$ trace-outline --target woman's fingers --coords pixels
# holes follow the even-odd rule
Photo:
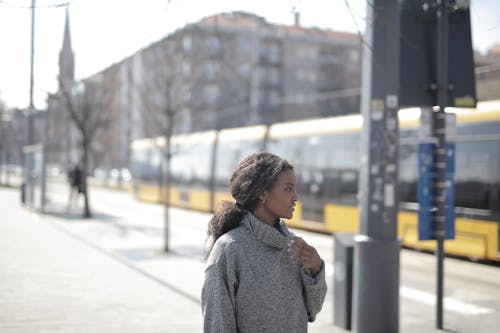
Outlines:
[[[288,251],[290,255],[293,262],[302,264],[303,266],[312,270],[315,275],[321,268],[322,263],[320,258],[315,248],[309,245],[301,238],[293,239],[289,244]]]
[[[299,238],[298,238],[289,242],[288,251],[292,257],[292,259],[296,260],[301,261],[300,259],[302,259],[304,251],[305,246],[307,245],[303,239]]]

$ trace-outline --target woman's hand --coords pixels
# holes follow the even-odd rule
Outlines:
[[[315,248],[311,246],[301,238],[297,238],[289,242],[288,251],[293,262],[302,264],[306,268],[310,269],[313,276],[315,276],[321,269],[322,265],[322,261],[320,257]]]

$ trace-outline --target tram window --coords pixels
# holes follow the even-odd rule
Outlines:
[[[308,150],[314,150],[310,145],[311,142],[309,137],[299,137],[297,138],[289,138],[274,140],[270,140],[268,143],[267,150],[272,153],[276,154],[289,161],[294,167],[297,177],[297,191],[303,195],[313,191],[315,195],[320,193],[320,185],[316,183],[316,180],[323,178],[313,176],[318,168],[313,162],[315,160],[314,156],[316,153]]]
[[[209,182],[211,171],[210,167],[211,165],[212,144],[202,144],[197,144],[197,149],[191,155],[191,161],[195,171],[195,181],[201,184],[208,184]]]
[[[141,181],[156,182],[158,178],[159,169],[160,163],[160,153],[157,148],[150,147],[143,149],[134,151],[133,156],[133,174],[135,178]]]
[[[351,203],[356,203],[354,198],[357,191],[357,181],[360,155],[359,148],[359,134],[342,134],[340,135],[329,135],[269,140],[268,150],[281,156],[290,161],[295,167],[298,178],[297,190],[302,194],[311,194],[317,198],[321,197],[325,200],[345,201]]]
[[[195,144],[183,145],[176,147],[175,153],[172,158],[171,169],[172,181],[174,184],[195,185],[207,186],[210,174],[210,159],[212,146],[209,144],[196,142]]]
[[[215,175],[215,182],[216,186],[221,187],[227,190],[231,176],[238,163],[249,154],[260,151],[262,143],[259,141],[247,141],[240,141],[220,142],[217,149],[217,155]]]
[[[462,207],[482,209],[492,209],[490,198],[492,185],[499,180],[498,152],[499,148],[498,142],[492,141],[476,141],[472,142],[457,142],[455,185],[455,206]]]
[[[352,194],[356,195],[357,193],[358,181],[358,171],[356,170],[346,170],[341,173],[342,194],[343,193],[348,194]]]
[[[458,136],[477,135],[500,134],[500,122],[492,122],[490,123],[476,123],[478,124],[470,123],[465,123],[457,126],[457,132]]]
[[[418,134],[418,129],[401,129],[399,137],[401,139],[415,138],[418,137],[419,133]]]
[[[182,169],[181,165],[183,164],[182,159],[182,148],[178,145],[172,145],[171,148],[172,154],[170,168],[170,172],[171,180],[172,184],[178,185],[182,180]]]
[[[131,165],[131,170],[133,177],[137,179],[141,179],[144,177],[145,169],[145,162],[146,162],[144,150],[135,150],[132,152]]]
[[[298,167],[298,163],[302,160],[302,151],[301,147],[305,144],[300,142],[305,138],[288,138],[286,139],[270,139],[267,144],[267,151],[277,155],[287,160],[291,163],[296,167]]]
[[[305,150],[306,161],[312,166],[322,169],[350,169],[359,167],[359,160],[360,156],[358,140],[358,136],[350,134],[345,135],[327,135],[319,137],[313,137],[309,139],[308,145]]]
[[[177,147],[175,155],[172,155],[171,164],[171,168],[170,170],[173,184],[178,185],[184,184],[189,185],[191,181],[192,175],[192,166],[189,160],[189,155],[191,146],[184,146],[182,147]]]

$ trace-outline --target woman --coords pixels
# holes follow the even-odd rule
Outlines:
[[[307,332],[307,321],[314,321],[316,315],[321,309],[326,292],[324,264],[314,247],[307,244],[304,240],[293,235],[281,219],[292,217],[298,196],[295,188],[296,180],[292,166],[286,161],[271,153],[255,153],[245,158],[237,167],[230,180],[230,192],[235,200],[234,204],[225,201],[209,222],[208,233],[207,265],[202,293],[202,309],[204,320],[204,332]]]

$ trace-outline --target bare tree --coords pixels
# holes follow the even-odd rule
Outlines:
[[[211,127],[217,127],[217,119],[214,115],[216,110],[220,109],[220,101],[219,97],[224,86],[222,71],[223,51],[219,37],[212,32],[192,27],[187,29],[183,29],[143,51],[141,57],[143,70],[140,77],[134,77],[134,95],[139,99],[142,112],[144,131],[148,137],[162,137],[164,143],[161,147],[162,156],[161,175],[160,181],[163,186],[162,198],[165,204],[165,239],[164,250],[169,252],[169,215],[171,180],[171,163],[177,152],[172,151],[171,140],[173,133],[188,132],[201,125],[192,123],[193,119],[205,124],[209,123]]]
[[[106,90],[107,83],[103,82],[102,77],[95,77],[91,80],[85,80],[77,83],[71,86],[66,86],[62,80],[60,80],[60,96],[63,107],[68,114],[79,135],[78,146],[83,177],[82,178],[82,190],[84,197],[84,207],[83,216],[87,218],[91,217],[91,213],[87,181],[87,177],[89,173],[89,164],[92,146],[99,130],[109,127],[110,122],[112,118],[112,113],[106,111],[112,109],[108,107],[112,101],[113,95]]]
[[[151,137],[163,137],[164,145],[158,146],[162,153],[162,159],[160,177],[159,181],[163,189],[160,196],[164,202],[165,206],[164,220],[165,224],[164,229],[164,251],[168,252],[170,247],[169,242],[170,221],[169,217],[170,199],[170,189],[172,150],[171,141],[172,135],[183,125],[190,127],[186,123],[190,113],[189,100],[193,79],[191,68],[192,59],[188,62],[183,56],[182,36],[175,36],[161,41],[143,52],[142,59],[144,71],[134,84],[135,95],[139,99],[143,117],[144,132]]]
[[[251,117],[258,109],[257,89],[258,59],[257,48],[258,30],[252,36],[235,34],[232,28],[219,26],[218,17],[198,25],[194,25],[178,31],[167,38],[143,50],[140,57],[142,64],[141,76],[134,75],[134,94],[140,101],[141,111],[146,137],[163,137],[162,153],[163,161],[160,181],[163,185],[163,197],[165,204],[165,251],[169,251],[169,218],[171,162],[178,152],[172,152],[171,139],[174,133],[224,128],[263,121],[262,117]],[[250,47],[246,47],[249,42],[253,43]]]

